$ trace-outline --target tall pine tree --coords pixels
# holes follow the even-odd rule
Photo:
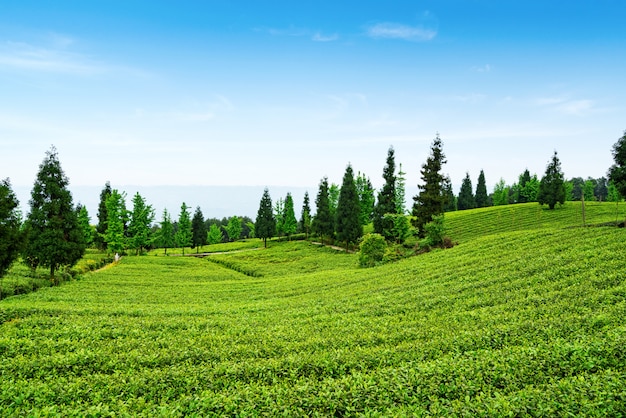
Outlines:
[[[147,204],[145,199],[137,192],[133,198],[133,210],[132,210],[127,232],[129,238],[128,240],[130,249],[135,249],[137,255],[138,254],[149,247],[152,240],[151,233],[152,235],[151,227],[154,220],[155,214],[154,210],[151,205]]]
[[[106,206],[106,202],[108,198],[112,192],[111,183],[107,181],[105,185],[100,194],[100,199],[99,203],[97,216],[98,218],[98,222],[96,226],[96,233],[94,237],[94,242],[97,248],[102,250],[106,250],[106,242],[104,238],[108,225],[107,223],[108,217]]]
[[[468,172],[466,175],[462,183],[460,191],[457,202],[458,211],[459,210],[473,209],[476,205],[475,200],[472,190],[472,186],[470,177]]]
[[[267,239],[273,237],[276,232],[276,220],[273,213],[272,201],[267,188],[265,188],[260,203],[255,224],[255,234],[257,238],[263,239],[265,248],[267,248]]]
[[[46,152],[45,159],[39,167],[39,171],[31,193],[30,212],[26,221],[26,228],[28,235],[26,246],[24,252],[24,259],[32,267],[40,266],[49,268],[51,281],[57,283],[55,272],[61,266],[71,267],[83,256],[86,246],[83,233],[79,225],[71,194],[68,189],[69,181],[62,169],[55,146]]]
[[[195,247],[198,254],[200,247],[207,244],[207,231],[204,217],[200,207],[197,206],[192,219],[192,248]]]
[[[117,189],[113,189],[106,201],[107,224],[107,228],[104,235],[104,240],[109,252],[118,254],[123,252],[126,244],[125,233],[125,220],[127,216],[124,202],[126,197],[125,193],[120,193]]]
[[[393,146],[388,149],[388,154],[385,166],[383,170],[383,178],[385,182],[382,188],[378,194],[377,202],[374,208],[373,223],[375,233],[383,234],[385,230],[391,230],[393,227],[388,218],[385,221],[385,214],[393,214],[397,212],[397,206],[395,166],[395,159]]]
[[[551,160],[547,166],[545,174],[540,181],[539,192],[537,198],[540,205],[547,204],[550,210],[554,209],[557,203],[563,204],[565,201],[565,194],[564,175],[561,169],[561,165],[556,151],[555,151]]]
[[[19,208],[19,202],[12,189],[8,178],[0,181],[0,278],[2,278],[18,257],[23,243],[23,235],[20,228],[21,224]],[[2,287],[0,282],[0,300],[2,297]]]
[[[294,205],[293,199],[291,193],[287,193],[284,203],[283,228],[284,233],[288,238],[297,231],[297,222],[295,214]]]
[[[345,242],[347,251],[350,243],[356,242],[363,234],[363,228],[359,219],[360,210],[359,199],[355,185],[353,170],[349,164],[344,175],[339,197],[337,209],[336,226],[337,239],[341,242]]]
[[[489,199],[486,184],[485,176],[483,170],[481,169],[478,179],[476,190],[475,199],[476,207],[478,208],[487,207],[489,203]]]
[[[301,215],[301,219],[299,223],[299,230],[304,233],[307,240],[310,231],[311,225],[311,215],[310,200],[309,195],[307,190],[304,195],[302,208]]]
[[[334,231],[334,224],[330,209],[328,180],[325,176],[320,183],[318,193],[316,199],[316,214],[312,222],[312,228],[313,232],[320,236],[323,245],[325,236],[332,238]]]
[[[366,177],[364,173],[359,172],[356,177],[355,184],[359,198],[360,210],[359,220],[362,226],[369,224],[372,220],[375,203],[374,189],[369,178]]]
[[[172,223],[170,214],[168,213],[167,209],[164,209],[162,217],[158,239],[158,243],[160,247],[164,248],[164,254],[167,255],[167,249],[171,248],[175,245],[173,224]]]
[[[419,194],[413,197],[414,202],[412,212],[414,217],[413,224],[418,230],[421,237],[425,236],[424,226],[431,221],[433,216],[443,214],[444,205],[446,198],[443,192],[443,188],[444,178],[441,172],[443,166],[446,162],[442,142],[438,133],[431,146],[431,152],[425,163],[420,171],[421,175],[422,184],[418,184]]]

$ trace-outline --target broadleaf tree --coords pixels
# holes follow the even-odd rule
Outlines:
[[[240,238],[242,230],[242,224],[241,219],[237,216],[232,216],[229,220],[226,229],[229,239],[229,241],[236,241]]]
[[[623,135],[614,145],[612,151],[612,155],[615,163],[609,168],[608,177],[610,181],[622,197],[626,197],[626,130]]]
[[[420,171],[422,183],[418,185],[419,193],[413,198],[414,202],[412,210],[413,219],[412,223],[417,229],[420,237],[425,237],[425,231],[424,226],[433,220],[433,216],[443,214],[446,197],[443,191],[444,177],[441,171],[443,166],[446,162],[443,150],[443,144],[438,133],[433,141],[430,154]]]
[[[61,267],[72,267],[83,255],[86,248],[83,233],[79,225],[71,194],[68,189],[69,181],[61,166],[55,146],[46,152],[46,156],[41,164],[31,193],[30,210],[26,221],[27,239],[23,258],[32,267],[46,267],[50,269],[50,278],[53,283],[57,283],[55,272]]]
[[[348,165],[345,172],[339,196],[337,209],[336,224],[335,228],[338,240],[345,243],[347,252],[350,243],[355,243],[363,234],[363,228],[359,220],[360,210],[359,200],[355,184],[352,166]]]

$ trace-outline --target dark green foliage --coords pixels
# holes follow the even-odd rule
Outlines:
[[[443,192],[444,177],[441,172],[442,167],[446,162],[442,143],[438,133],[431,146],[431,153],[420,171],[422,183],[418,185],[419,193],[414,198],[414,203],[412,211],[414,218],[413,225],[419,230],[419,236],[423,237],[425,234],[424,225],[431,221],[433,215],[438,215],[443,213],[446,197]]]
[[[125,246],[125,237],[124,233],[125,227],[125,220],[127,216],[124,202],[125,198],[125,194],[121,193],[116,189],[113,189],[106,202],[107,211],[107,228],[104,235],[104,242],[105,240],[107,250],[111,253],[123,253]]]
[[[393,226],[389,229],[385,228],[383,232],[383,237],[389,241],[394,241],[399,244],[403,243],[410,234],[411,228],[409,220],[407,216],[403,214],[395,214],[385,214],[384,219],[384,224]]]
[[[596,198],[596,200],[601,201],[606,201],[608,196],[608,181],[605,177],[601,177],[596,180],[596,186],[595,184],[594,194]]]
[[[290,236],[296,232],[298,224],[296,219],[293,199],[290,193],[287,193],[284,203],[283,229],[285,235]]]
[[[550,210],[554,209],[557,203],[563,204],[565,201],[565,197],[564,176],[561,170],[561,165],[556,151],[555,151],[551,160],[548,165],[544,176],[541,180],[537,199],[540,205],[547,204]]]
[[[446,229],[443,215],[436,215],[432,217],[432,221],[426,224],[424,228],[426,233],[425,234],[425,244],[430,247],[435,246],[441,246],[444,244],[446,236]]]
[[[94,231],[90,224],[90,218],[87,210],[85,206],[78,204],[76,208],[77,215],[77,219],[79,224],[80,229],[82,230],[86,246],[90,246],[92,244],[93,240]]]
[[[23,242],[23,235],[21,231],[21,222],[19,208],[19,203],[11,187],[9,179],[0,180],[0,278],[2,278],[13,263],[18,258]],[[0,298],[2,298],[2,288],[0,284]]]
[[[311,215],[310,200],[309,195],[307,190],[304,195],[303,204],[301,214],[301,219],[299,223],[299,231],[305,233],[307,239],[311,228]]]
[[[240,239],[242,228],[241,218],[234,216],[230,218],[226,228],[227,233],[230,241],[236,241]]]
[[[377,197],[377,201],[374,209],[373,220],[374,232],[382,235],[385,229],[391,229],[393,225],[386,225],[384,219],[384,215],[388,213],[397,213],[396,194],[395,158],[393,147],[389,147],[386,164],[383,170],[383,178],[385,182]]]
[[[168,209],[164,209],[162,217],[161,226],[158,238],[159,247],[164,248],[164,254],[167,254],[167,249],[171,248],[175,245],[173,224],[172,223],[171,218],[167,210]]]
[[[312,228],[313,232],[319,235],[324,243],[324,237],[328,237],[331,238],[334,232],[334,225],[333,218],[330,211],[329,193],[327,177],[324,177],[320,183],[318,193],[316,199],[316,214],[313,219],[312,224]]]
[[[444,212],[449,212],[457,210],[457,199],[454,194],[452,185],[451,180],[449,176],[445,176],[443,180],[443,193],[445,202],[444,205]]]
[[[67,187],[69,182],[62,169],[59,161],[56,149],[52,147],[46,154],[45,159],[39,167],[39,171],[31,193],[30,210],[26,223],[26,228],[28,235],[23,259],[32,267],[38,266],[50,268],[50,279],[55,283],[55,271],[62,266],[72,267],[83,255],[86,248],[83,233],[79,225],[71,194]]]
[[[197,206],[192,219],[192,248],[195,247],[199,252],[199,247],[207,244],[207,231],[204,216],[199,206]]]
[[[475,203],[476,203],[475,207],[480,208],[489,206],[489,200],[484,172],[485,171],[481,170],[478,179],[475,196]]]
[[[181,247],[184,256],[184,248],[191,246],[192,242],[192,236],[191,221],[188,210],[189,208],[184,201],[181,206],[181,209],[178,220],[178,228],[175,233],[175,240],[177,247]]]
[[[137,192],[133,198],[133,208],[131,215],[127,232],[129,249],[135,249],[137,254],[148,248],[151,244],[152,240],[151,233],[151,227],[154,220],[155,214],[154,210],[151,205],[147,205],[145,199]]]
[[[382,262],[387,248],[387,244],[385,239],[382,235],[374,233],[366,234],[363,238],[360,245],[358,255],[359,265],[362,267],[372,267]]]
[[[626,130],[623,135],[613,146],[612,153],[615,164],[611,166],[608,173],[608,177],[622,197],[626,197]]]
[[[267,247],[267,239],[273,237],[276,233],[276,220],[273,213],[272,202],[268,189],[265,188],[260,204],[255,224],[255,233],[256,237],[264,240],[264,246]]]
[[[96,245],[96,247],[102,250],[106,250],[106,242],[104,238],[108,225],[108,215],[106,206],[106,202],[108,198],[112,192],[111,183],[107,181],[103,189],[100,194],[100,200],[98,208],[98,222],[96,226],[96,234],[94,237],[94,242]]]
[[[476,207],[476,203],[475,198],[472,191],[472,185],[471,180],[468,173],[466,173],[466,177],[463,180],[458,198],[457,203],[458,210],[463,210],[472,209]]]
[[[369,179],[364,174],[359,172],[356,177],[355,182],[357,193],[359,197],[360,211],[359,217],[361,225],[365,226],[371,222],[373,215],[375,202],[374,189]]]
[[[363,235],[363,228],[359,220],[360,212],[359,198],[357,192],[355,184],[353,170],[349,164],[344,175],[338,202],[336,218],[336,229],[337,239],[341,242],[345,242],[347,250],[350,243],[354,243]]]

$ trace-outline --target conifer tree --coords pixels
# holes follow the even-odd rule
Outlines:
[[[275,203],[273,211],[274,211],[274,215],[276,227],[276,233],[280,238],[284,233],[284,214],[285,206],[283,198],[278,198]]]
[[[78,223],[80,228],[83,233],[84,238],[86,246],[89,247],[93,242],[93,234],[94,230],[90,224],[90,218],[88,213],[87,208],[79,203],[76,207],[77,217]]]
[[[556,151],[555,151],[551,160],[547,166],[545,174],[540,181],[539,192],[537,198],[540,205],[547,204],[550,210],[554,209],[557,203],[563,204],[565,201],[565,195],[564,176],[561,170],[561,165]]]
[[[8,178],[0,181],[0,278],[3,277],[18,257],[23,243],[23,235],[21,231],[21,222],[19,208],[19,202],[12,189]],[[2,287],[0,282],[0,300],[2,297]]]
[[[151,205],[147,205],[146,200],[137,192],[133,198],[133,210],[132,210],[127,232],[129,237],[128,241],[130,249],[135,249],[137,255],[149,246],[151,242],[151,227],[154,220],[155,214],[154,210]]]
[[[256,237],[264,240],[264,245],[267,249],[267,239],[273,237],[276,232],[276,220],[273,213],[272,202],[267,188],[265,188],[260,204],[255,224],[255,233]]]
[[[449,176],[450,175],[446,175],[443,180],[443,193],[445,201],[444,206],[444,212],[457,211],[457,200],[454,194],[451,180]]]
[[[198,254],[199,248],[207,243],[207,233],[205,221],[201,208],[197,206],[192,219],[192,248],[195,247]]]
[[[309,195],[307,190],[304,195],[302,208],[301,215],[301,219],[299,223],[299,230],[304,233],[307,240],[310,231],[311,225],[311,215],[310,200]]]
[[[113,189],[106,201],[107,224],[107,228],[104,235],[104,240],[106,244],[106,247],[109,252],[118,254],[123,252],[126,244],[124,231],[125,229],[126,210],[124,202],[125,198],[125,193],[120,193],[117,189]]]
[[[470,177],[468,172],[466,175],[462,183],[460,191],[457,202],[458,211],[459,210],[473,209],[476,205],[475,202],[475,198],[472,191],[472,186]]]
[[[489,203],[489,198],[488,196],[484,171],[481,169],[478,179],[476,190],[475,199],[476,207],[478,208],[487,207]]]
[[[164,209],[163,212],[158,241],[160,246],[164,249],[164,254],[167,255],[167,249],[173,247],[175,242],[174,239],[174,231],[172,221],[167,209]]]
[[[438,133],[431,146],[431,152],[425,163],[420,171],[423,184],[418,184],[419,194],[413,197],[414,203],[412,213],[414,217],[413,224],[418,230],[420,237],[425,237],[424,225],[432,221],[433,216],[443,214],[444,204],[446,200],[443,191],[444,178],[441,172],[443,164],[446,163],[442,142]]]
[[[406,212],[405,207],[406,204],[405,189],[406,178],[405,177],[406,173],[402,171],[402,164],[399,164],[399,170],[396,178],[395,193],[395,197],[396,213],[398,214],[405,215]]]
[[[353,170],[349,164],[344,175],[337,208],[336,225],[335,229],[337,234],[337,239],[341,242],[345,242],[347,251],[350,243],[356,242],[363,234],[363,229],[359,219],[360,212],[360,208],[357,191],[355,186]]]
[[[184,201],[181,206],[181,209],[178,220],[178,228],[175,234],[175,239],[176,245],[182,249],[183,256],[185,247],[191,246],[192,242],[192,236],[191,221],[190,216],[188,210],[189,208]]]
[[[312,230],[321,237],[322,243],[324,243],[324,237],[327,236],[331,238],[334,232],[334,223],[330,211],[329,194],[329,190],[327,177],[324,177],[320,183],[318,193],[316,199],[316,214],[312,222]]]
[[[79,225],[75,209],[72,202],[72,195],[68,189],[69,181],[61,167],[54,145],[46,154],[45,159],[39,167],[39,171],[31,193],[30,212],[26,221],[26,227],[28,235],[26,246],[24,252],[24,258],[31,267],[41,266],[49,268],[51,281],[57,283],[55,275],[56,270],[62,266],[72,267],[83,255],[86,247],[82,230]]]
[[[362,226],[369,224],[372,220],[375,203],[374,189],[369,178],[366,177],[364,173],[359,172],[356,177],[355,182],[357,193],[359,197],[360,211],[359,219]]]
[[[293,198],[292,199],[291,193],[287,193],[284,204],[283,229],[284,233],[289,237],[297,231],[297,225],[298,225],[295,214]]]
[[[373,223],[375,233],[383,234],[385,230],[391,230],[394,226],[387,221],[385,221],[384,215],[390,213],[397,213],[396,196],[396,187],[395,164],[394,150],[392,146],[388,150],[388,154],[385,166],[383,170],[383,178],[385,182],[382,188],[378,194],[377,201],[374,208]]]
[[[106,206],[106,202],[108,198],[112,192],[111,183],[107,181],[105,185],[100,194],[100,199],[99,203],[97,216],[98,218],[98,222],[96,226],[96,233],[94,237],[94,242],[97,248],[102,250],[106,250],[106,241],[103,239],[107,229],[107,224],[108,216]]]
[[[338,185],[334,183],[330,183],[328,190],[329,204],[331,218],[334,223],[336,213],[340,191],[340,189]]]

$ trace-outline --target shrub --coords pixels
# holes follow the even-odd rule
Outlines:
[[[424,242],[427,246],[442,246],[444,243],[446,230],[444,222],[444,215],[432,215],[432,221],[426,224],[424,228],[426,235]]]
[[[386,240],[381,234],[371,233],[364,236],[361,242],[358,254],[359,264],[362,267],[371,267],[380,263],[385,255],[387,247]]]

